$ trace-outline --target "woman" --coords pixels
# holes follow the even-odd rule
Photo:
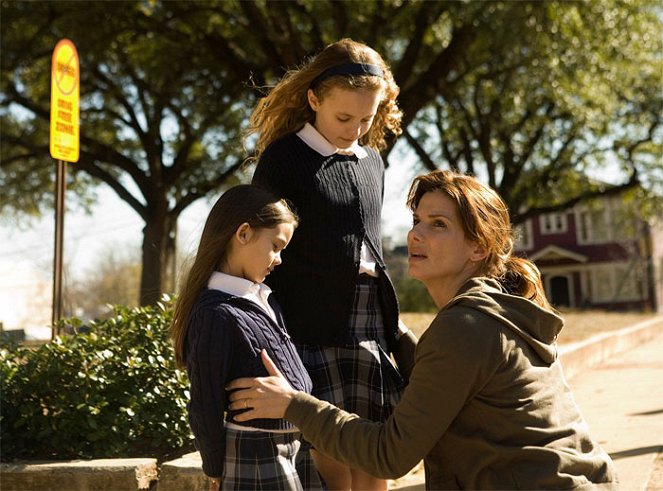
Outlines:
[[[399,134],[401,113],[395,102],[399,90],[388,67],[378,53],[365,45],[346,38],[328,46],[300,68],[290,71],[258,104],[251,117],[250,130],[258,136],[256,145],[258,161],[253,180],[293,203],[301,219],[298,231],[284,256],[284,265],[267,280],[284,311],[288,329],[313,380],[313,395],[373,421],[385,422],[398,401],[404,381],[388,355],[395,349],[396,341],[406,330],[398,330],[398,306],[393,286],[387,274],[381,246],[381,213],[383,193],[384,164],[378,151],[385,146],[385,133]],[[333,460],[313,449],[311,454],[329,489],[387,490],[387,482]],[[305,487],[316,486],[309,480],[310,466],[298,467]]]
[[[500,196],[474,178],[447,171],[436,171],[414,179],[407,202],[413,213],[413,225],[408,235],[409,274],[424,283],[440,311],[419,342],[410,382],[397,408],[386,423],[371,423],[337,409],[292,389],[278,376],[233,381],[227,389],[241,389],[230,394],[231,407],[253,407],[241,418],[284,417],[299,427],[305,437],[321,450],[351,465],[358,465],[377,476],[398,477],[424,458],[427,489],[542,489],[615,488],[617,480],[610,458],[592,439],[562,373],[555,342],[563,323],[546,300],[538,269],[529,261],[512,255],[512,238],[508,210]]]

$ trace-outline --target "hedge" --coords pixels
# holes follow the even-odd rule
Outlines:
[[[0,440],[2,460],[137,457],[171,458],[193,450],[193,441],[187,419],[188,384],[186,373],[175,368],[173,349],[166,334],[172,315],[172,301],[165,297],[157,306],[131,309],[117,305],[108,319],[85,323],[75,318],[62,321],[61,326],[75,333],[60,337],[35,349],[24,348],[6,339],[0,342],[1,387]]]

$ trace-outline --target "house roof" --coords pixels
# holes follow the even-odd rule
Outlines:
[[[558,246],[553,245],[549,245],[528,257],[530,261],[546,260],[550,260],[569,259],[581,263],[587,262],[588,258],[586,255],[580,254]]]

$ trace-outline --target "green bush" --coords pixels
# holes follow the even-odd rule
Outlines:
[[[173,352],[167,333],[172,314],[171,301],[167,298],[157,306],[131,309],[119,306],[114,308],[109,318],[84,325],[78,318],[62,321],[61,327],[73,328],[75,334],[60,337],[36,349],[26,349],[2,340],[0,351],[2,404],[0,419],[1,456],[3,461],[18,459],[56,459],[128,457],[149,456],[161,459],[173,457],[193,449],[192,439],[186,415],[188,381],[185,372],[176,369]]]
[[[400,309],[403,312],[436,312],[439,310],[435,305],[426,288],[420,281],[411,278],[405,275],[394,279],[394,283],[397,293]]]

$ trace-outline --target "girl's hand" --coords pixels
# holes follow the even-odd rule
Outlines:
[[[229,391],[233,391],[229,394],[230,410],[247,410],[234,416],[235,420],[240,422],[258,418],[278,419],[284,417],[286,410],[297,391],[294,390],[269,357],[264,349],[261,353],[262,361],[270,376],[255,378],[242,378],[231,381],[225,388]]]

